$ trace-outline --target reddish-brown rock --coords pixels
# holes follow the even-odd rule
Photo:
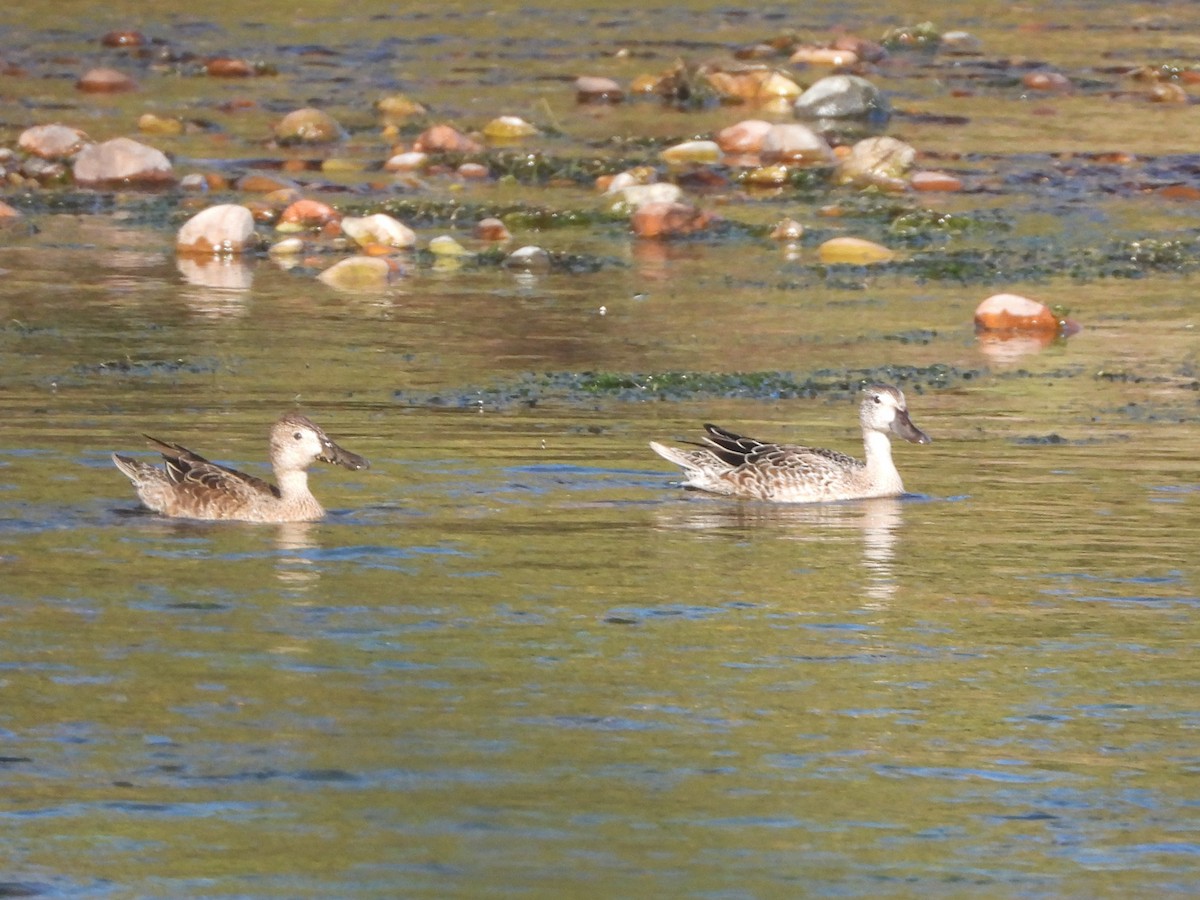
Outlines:
[[[419,136],[413,146],[413,151],[428,153],[440,152],[463,153],[469,154],[482,152],[483,146],[452,126],[445,124],[437,124],[428,129]]]
[[[652,202],[640,206],[631,217],[631,227],[636,236],[646,238],[660,238],[687,235],[706,229],[714,219],[710,214],[685,203],[677,202]]]
[[[109,68],[95,68],[87,72],[77,81],[76,86],[79,90],[89,93],[112,93],[130,91],[135,89],[137,85],[133,78],[119,71]]]
[[[914,190],[922,192],[957,192],[963,190],[963,182],[955,176],[939,171],[921,171],[913,173],[910,179],[910,185]]]
[[[1045,304],[1019,295],[1003,293],[990,296],[977,306],[974,316],[975,328],[980,331],[1003,332],[1039,332],[1058,333],[1063,326],[1059,319]]]

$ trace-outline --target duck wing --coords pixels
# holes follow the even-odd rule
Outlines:
[[[705,424],[707,435],[703,440],[711,451],[733,467],[746,466],[765,470],[784,471],[818,471],[833,467],[859,467],[863,464],[853,457],[830,449],[771,443],[739,435],[711,424]]]
[[[177,490],[204,495],[222,494],[245,499],[266,494],[279,497],[280,493],[277,487],[264,480],[228,467],[214,463],[180,445],[159,440],[148,435],[144,435],[148,441],[164,458],[166,475]]]

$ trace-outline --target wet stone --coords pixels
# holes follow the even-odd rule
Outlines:
[[[255,221],[252,213],[244,206],[233,204],[220,204],[208,208],[196,214],[181,227],[176,239],[176,252],[182,255],[207,256],[218,254],[239,254],[247,250],[254,236]]]
[[[343,130],[335,118],[319,109],[308,107],[289,112],[275,127],[274,133],[277,140],[282,144],[302,143],[307,144],[331,143],[341,140],[344,136]]]
[[[59,124],[50,124],[30,127],[22,132],[18,139],[18,147],[24,152],[46,159],[66,159],[76,154],[88,141],[87,135],[79,129]]]
[[[127,138],[118,138],[99,144],[89,144],[80,151],[74,162],[74,175],[76,182],[83,184],[120,183],[150,186],[174,182],[175,178],[171,163],[161,151]]]
[[[851,75],[831,75],[816,82],[798,98],[794,106],[795,113],[802,118],[859,118],[877,122],[890,119],[891,109],[890,104],[879,88],[863,77]]]
[[[136,89],[137,85],[133,78],[117,70],[108,68],[96,68],[88,71],[76,82],[77,89],[86,93],[115,93],[131,91]]]

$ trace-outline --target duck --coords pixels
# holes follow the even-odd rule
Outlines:
[[[130,479],[141,502],[153,512],[174,518],[272,523],[312,521],[322,518],[326,512],[308,488],[307,469],[317,460],[355,470],[369,469],[368,460],[337,445],[317,424],[302,414],[286,413],[270,427],[269,457],[278,486],[259,478],[209,461],[183,446],[144,435],[151,447],[161,453],[165,464],[161,467],[115,453],[111,456],[116,467]]]
[[[861,460],[834,450],[768,442],[742,436],[712,424],[705,424],[704,441],[687,450],[650,441],[651,450],[684,470],[683,488],[741,499],[786,503],[810,503],[899,496],[904,493],[903,481],[893,462],[889,434],[917,444],[931,444],[931,438],[911,421],[903,392],[891,384],[875,383],[865,387],[859,411],[866,460]]]

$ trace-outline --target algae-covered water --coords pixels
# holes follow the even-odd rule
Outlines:
[[[205,268],[175,257],[174,233],[197,199],[180,191],[92,192],[8,182],[0,198],[26,214],[0,234],[0,896],[68,897],[1190,896],[1198,890],[1196,669],[1200,496],[1194,230],[1194,179],[1195,107],[1151,103],[1131,67],[1191,64],[1197,23],[1189,6],[1069,3],[1041,10],[968,2],[936,25],[977,35],[977,56],[900,52],[870,75],[894,96],[893,133],[967,185],[959,194],[880,198],[833,187],[758,193],[728,183],[695,195],[726,224],[686,241],[637,241],[586,179],[503,175],[472,182],[447,175],[395,181],[378,164],[420,127],[387,132],[371,106],[378,94],[404,91],[467,130],[504,111],[544,129],[534,146],[550,160],[654,161],[659,143],[708,132],[752,114],[731,107],[577,106],[571,81],[586,72],[626,79],[800,29],[826,41],[838,26],[871,37],[930,15],[909,3],[667,9],[509,5],[236,7],[79,3],[55,17],[20,3],[0,23],[0,147],[33,123],[67,121],[99,139],[131,133],[144,110],[199,123],[164,145],[180,172],[288,171],[305,192],[347,209],[405,212],[421,241],[451,233],[471,249],[474,217],[506,212],[514,241],[550,250],[551,269],[529,274],[484,259],[450,267],[419,253],[384,291],[336,292],[314,278],[333,252],[284,268],[262,254]],[[865,378],[897,382],[931,445],[894,448],[908,497],[822,506],[769,507],[686,495],[647,441],[694,439],[710,420],[752,435],[859,452],[855,392]],[[296,407],[373,468],[312,470],[326,520],[286,527],[167,521],[141,511],[109,453],[144,454],[144,431],[262,475],[268,423]],[[971,322],[977,303],[1004,290],[1067,308],[1083,330],[1057,341],[980,339]],[[335,111],[351,136],[335,149],[274,148],[268,129],[284,111],[314,102]],[[843,233],[896,247],[899,261],[877,268],[821,266],[816,244]],[[84,68],[126,65],[141,82],[134,94],[83,97],[72,85]],[[277,74],[234,82],[194,75],[188,60],[216,54],[257,59]],[[132,58],[99,45],[101,33],[138,28],[161,50]],[[1068,73],[1073,91],[1033,97],[1019,75],[1038,66]],[[792,247],[766,237],[784,215],[808,229]]]

